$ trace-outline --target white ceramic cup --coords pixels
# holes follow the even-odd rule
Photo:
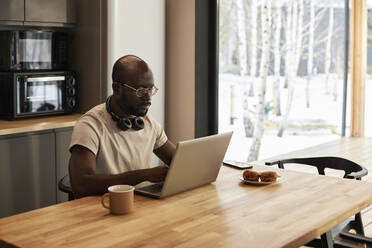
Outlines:
[[[110,213],[113,214],[125,214],[130,212],[133,210],[134,202],[134,187],[130,185],[113,185],[108,188],[108,193],[105,193],[102,197],[101,202],[104,208],[110,209]],[[106,204],[105,200],[108,196],[109,198],[109,205]]]

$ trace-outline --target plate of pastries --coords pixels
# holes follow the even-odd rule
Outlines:
[[[248,169],[248,170],[243,171],[243,174],[239,176],[239,179],[243,182],[248,184],[252,184],[265,185],[272,184],[280,181],[280,176],[274,171],[268,171],[260,172],[253,170]]]

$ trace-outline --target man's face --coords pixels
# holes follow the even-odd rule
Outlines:
[[[118,102],[120,109],[130,115],[140,116],[144,116],[146,115],[151,104],[151,97],[148,93],[141,97],[136,96],[136,91],[128,87],[122,85],[119,87],[122,87],[120,96],[119,97],[119,102]],[[125,83],[127,85],[136,89],[143,88],[151,88],[154,86],[153,77],[151,71],[145,73],[140,76],[127,81],[121,83]]]

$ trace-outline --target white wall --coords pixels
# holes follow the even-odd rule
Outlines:
[[[112,94],[111,80],[112,67],[116,60],[122,56],[129,54],[133,54],[141,58],[148,63],[153,72],[155,85],[159,88],[158,92],[152,99],[152,104],[149,111],[150,115],[153,117],[164,127],[165,99],[165,0],[109,0],[107,11],[108,24],[107,31],[107,57],[107,75],[107,90],[108,94]],[[161,162],[154,155],[151,165],[157,165]]]
[[[164,104],[165,92],[165,0],[108,0],[108,17],[107,38],[108,48],[107,52],[108,56],[107,70],[108,74],[107,78],[108,86],[107,92],[111,95],[112,91],[111,85],[112,81],[111,77],[112,67],[115,61],[122,56],[129,54],[133,54],[140,57],[148,63],[153,72],[155,85],[159,88],[158,92],[152,99],[152,104],[149,113],[164,127],[164,116],[165,108]]]

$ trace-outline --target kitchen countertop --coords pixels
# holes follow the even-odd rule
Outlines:
[[[32,132],[58,128],[73,127],[78,119],[80,118],[81,114],[73,114],[69,115],[53,116],[25,119],[12,121],[4,120],[0,120],[0,135],[9,135],[13,134],[22,133]]]

